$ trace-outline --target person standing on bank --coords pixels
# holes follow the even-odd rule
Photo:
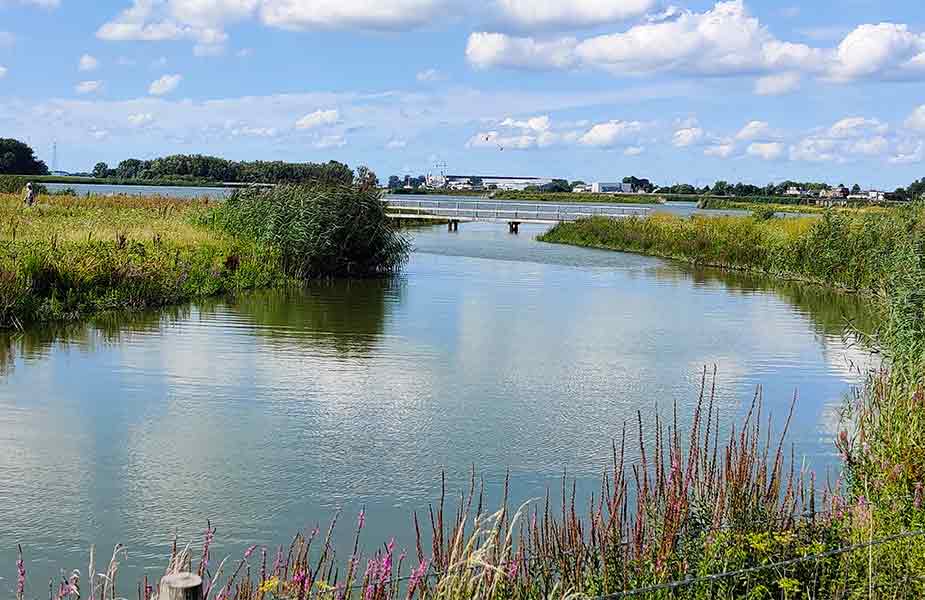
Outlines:
[[[35,202],[35,198],[36,194],[32,183],[30,182],[26,184],[24,192],[24,203],[26,207],[31,207]]]

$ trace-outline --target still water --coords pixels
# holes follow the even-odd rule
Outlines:
[[[147,314],[0,339],[0,566],[0,589],[4,595],[15,585],[15,543],[23,542],[33,587],[65,568],[84,568],[91,542],[102,556],[117,542],[129,547],[122,583],[133,589],[137,576],[161,573],[174,529],[182,540],[198,539],[209,517],[218,528],[217,554],[238,553],[250,543],[273,545],[343,509],[346,523],[337,540],[346,541],[361,506],[367,511],[367,545],[395,536],[407,546],[411,511],[421,511],[438,496],[440,470],[446,470],[450,491],[459,491],[472,465],[486,479],[489,496],[496,500],[508,468],[515,500],[534,499],[558,484],[564,470],[589,494],[609,459],[611,440],[640,410],[647,425],[677,402],[682,428],[690,418],[705,366],[718,366],[717,399],[726,426],[744,413],[758,385],[778,427],[798,392],[791,438],[797,454],[822,473],[836,465],[833,443],[840,405],[872,360],[842,335],[847,319],[869,330],[873,318],[858,299],[810,287],[690,268],[648,257],[536,243],[532,237],[543,229],[524,226],[519,237],[495,224],[463,224],[456,235],[438,226],[414,232],[415,253],[401,278],[319,284],[300,291],[259,292]]]
[[[118,185],[77,184],[44,184],[50,191],[74,190],[79,196],[94,195],[127,195],[166,196],[189,199],[201,198],[218,199],[226,198],[234,192],[234,188]],[[707,211],[697,208],[696,202],[672,202],[661,205],[647,205],[629,204],[623,205],[632,208],[647,208],[654,212],[669,213],[687,217],[693,214],[721,215],[726,214],[747,214],[749,211],[737,210]],[[435,194],[423,196],[405,195],[395,195],[396,199],[407,201],[421,200],[425,202],[440,202],[442,207],[450,207],[459,204],[485,203],[485,200],[470,196],[447,196]],[[581,203],[582,208],[589,209],[599,206],[620,206],[618,197],[614,203],[599,205],[591,203]],[[536,206],[532,203],[517,202],[504,202],[509,205]],[[799,216],[794,213],[782,213],[781,216],[788,217]]]

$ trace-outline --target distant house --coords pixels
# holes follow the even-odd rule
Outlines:
[[[796,186],[790,186],[785,192],[785,196],[800,197],[804,195],[804,191]]]
[[[592,186],[585,184],[575,186],[572,190],[573,193],[591,193],[592,189]]]
[[[843,186],[838,186],[840,187],[820,191],[820,198],[825,199],[843,199],[847,198],[850,194],[849,190]]]

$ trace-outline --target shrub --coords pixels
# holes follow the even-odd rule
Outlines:
[[[0,175],[0,193],[9,194],[20,194],[28,182],[33,181],[29,177],[14,175]],[[32,183],[37,193],[47,193],[47,188],[43,185]]]
[[[255,189],[239,190],[208,216],[216,226],[229,233],[272,246],[281,252],[287,272],[298,278],[338,277],[363,277],[394,273],[407,261],[411,245],[391,224],[378,191],[360,189],[354,186],[315,186],[282,186],[267,190]]]

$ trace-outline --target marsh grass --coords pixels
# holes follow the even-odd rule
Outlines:
[[[17,196],[0,196],[0,328],[21,328],[33,323],[76,320],[105,312],[141,310],[180,303],[190,299],[288,283],[289,279],[283,272],[279,251],[194,224],[195,219],[212,207],[207,201],[193,202],[156,197],[127,197],[85,198],[40,196],[36,207],[23,208]]]
[[[693,264],[762,273],[779,277],[816,283],[834,288],[874,294],[888,294],[899,285],[894,275],[909,258],[903,251],[918,242],[925,216],[925,210],[920,206],[881,213],[848,214],[829,211],[819,218],[757,219],[751,216],[704,217],[696,215],[689,218],[660,214],[647,217],[616,220],[599,218],[559,224],[542,237],[542,241],[634,252],[681,260]]]
[[[300,279],[328,277],[370,277],[396,273],[404,265],[410,255],[410,244],[386,216],[386,207],[378,190],[342,185],[311,185],[307,186],[280,186],[270,189],[239,190],[207,215],[214,229],[267,246],[280,252],[287,272]]]
[[[715,197],[702,198],[698,203],[699,208],[710,210],[742,210],[751,211],[764,207],[779,213],[812,214],[823,214],[828,211],[856,213],[884,213],[893,209],[881,206],[861,205],[827,208],[812,204],[784,203],[772,199],[746,198],[739,198],[731,199]]]

